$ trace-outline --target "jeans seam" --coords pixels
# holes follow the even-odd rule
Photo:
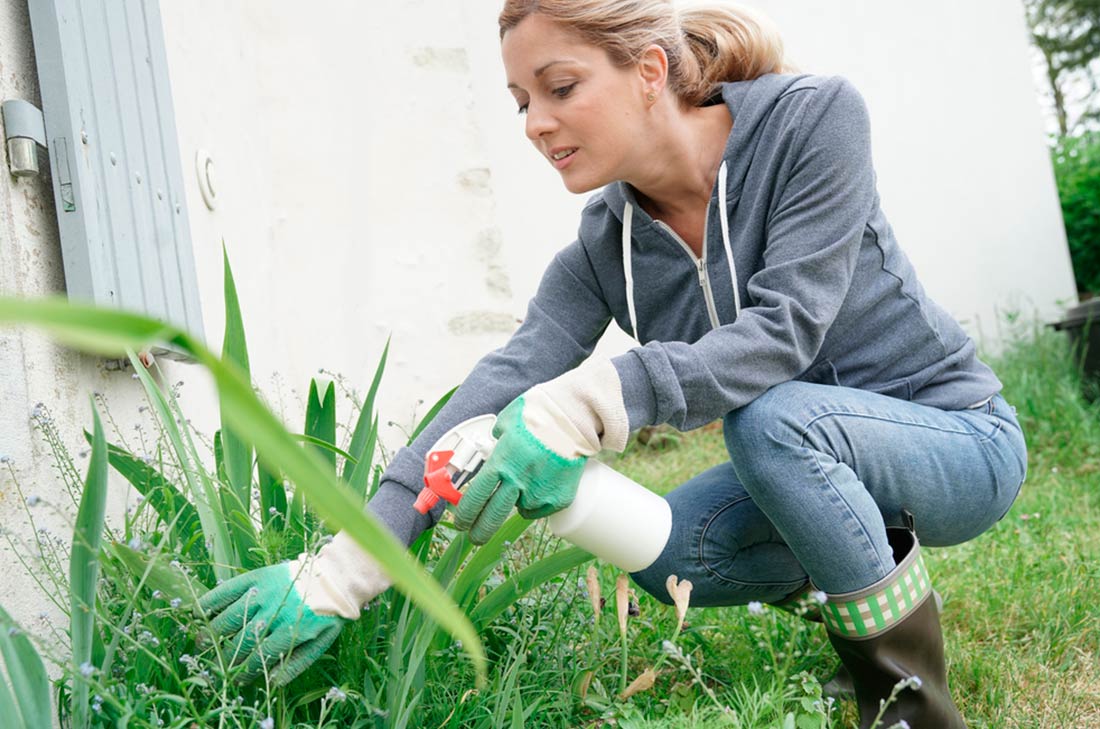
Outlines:
[[[923,428],[940,432],[967,435],[974,434],[966,428],[958,429],[945,428],[919,422],[901,420],[894,418],[878,415],[836,410],[830,411],[816,415],[803,426],[800,445],[804,447],[808,435],[808,431],[817,421],[826,417],[843,416],[867,419],[896,424]]]
[[[885,566],[872,541],[866,526],[860,519],[855,516],[856,512],[828,476],[822,466],[818,457],[818,451],[809,449],[820,477],[828,486],[843,504],[851,519],[859,526],[865,540],[864,549],[873,554],[878,564],[879,569],[885,575],[890,571]]]

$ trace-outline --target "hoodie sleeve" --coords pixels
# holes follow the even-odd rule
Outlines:
[[[583,245],[578,240],[558,253],[545,272],[535,296],[529,303],[525,320],[504,346],[488,354],[477,363],[449,401],[413,443],[399,450],[384,473],[379,489],[368,505],[370,511],[388,525],[398,538],[409,544],[424,530],[436,522],[445,508],[442,502],[428,515],[421,515],[411,507],[422,486],[424,462],[429,449],[445,432],[466,419],[488,413],[496,414],[515,398],[531,387],[551,379],[576,366],[589,356],[611,320],[611,314],[595,279]]]
[[[814,88],[805,88],[788,94],[814,94],[798,110],[801,118],[783,120],[793,131],[784,165],[785,173],[778,177],[767,226],[763,265],[746,282],[751,305],[742,309],[735,321],[711,331],[693,343],[652,342],[613,359],[621,379],[631,428],[667,422],[682,430],[698,427],[749,403],[772,386],[797,378],[811,365],[848,292],[865,228],[875,203],[875,182],[871,159],[869,120],[864,101],[851,84],[841,79],[831,79]]]

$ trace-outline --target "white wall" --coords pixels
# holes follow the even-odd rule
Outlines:
[[[199,282],[209,342],[221,342],[221,241],[225,240],[235,269],[256,381],[296,425],[305,387],[319,367],[342,373],[364,390],[388,334],[393,334],[392,354],[382,393],[383,417],[405,424],[463,376],[481,354],[505,341],[555,250],[573,239],[583,198],[570,195],[525,139],[500,67],[495,19],[499,2],[416,0],[398,3],[183,0],[161,0]],[[783,28],[791,56],[804,70],[846,74],[861,88],[871,108],[876,159],[885,209],[931,293],[957,315],[992,333],[996,306],[1052,313],[1054,302],[1074,296],[1068,258],[1031,77],[1022,14],[1013,1],[981,0],[911,4],[848,0],[829,3],[759,1]],[[36,401],[47,402],[74,451],[89,420],[88,390],[103,391],[119,419],[136,418],[140,395],[128,372],[109,372],[100,361],[59,350],[36,335],[0,331],[0,453],[12,456],[20,484],[58,503],[63,501],[40,439],[32,434],[28,417]],[[0,174],[0,291],[27,294],[62,291],[63,280],[52,198],[45,180],[17,181]],[[24,0],[0,0],[0,94],[38,101]],[[198,426],[212,433],[217,417],[204,377],[191,366],[168,364],[170,380],[185,379],[185,403]],[[42,603],[27,577],[17,576],[0,588],[0,602],[24,619],[34,617]],[[199,148],[212,154],[219,205],[213,212],[204,208],[192,170]],[[8,528],[28,532],[9,472],[0,466],[0,519]],[[399,428],[389,428],[390,445],[400,441]],[[621,335],[606,346],[625,347]]]

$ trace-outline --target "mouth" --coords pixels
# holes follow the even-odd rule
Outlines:
[[[576,152],[578,148],[564,148],[548,153],[553,165],[557,168],[561,169],[568,164],[571,159]]]

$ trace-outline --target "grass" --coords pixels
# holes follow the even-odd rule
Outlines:
[[[628,727],[652,729],[745,728],[834,729],[855,726],[855,707],[823,702],[819,686],[838,665],[821,627],[776,610],[751,611],[743,607],[690,610],[680,632],[675,611],[645,594],[634,594],[624,641],[615,612],[616,569],[601,564],[595,574],[607,606],[594,613],[584,565],[551,575],[538,589],[509,596],[499,614],[480,631],[490,663],[488,685],[476,690],[473,669],[461,645],[436,628],[423,611],[392,590],[380,597],[312,669],[283,689],[234,685],[223,657],[199,640],[203,622],[108,558],[99,588],[95,664],[102,667],[102,644],[119,646],[111,668],[90,675],[91,726],[115,726],[122,716],[130,727],[160,726],[277,727]],[[1100,619],[1095,604],[1100,585],[1100,407],[1085,402],[1064,340],[1050,331],[1019,332],[1015,344],[993,361],[1009,401],[1017,406],[1030,448],[1030,475],[1021,496],[1004,520],[972,543],[927,551],[929,566],[945,601],[943,619],[951,680],[957,702],[970,727],[1100,727]],[[513,586],[524,570],[563,547],[542,524],[513,526],[509,539],[469,555],[493,566],[485,580],[469,561],[453,564],[455,532],[445,523],[413,550],[430,571],[447,571],[476,594],[463,603],[471,609],[495,588]],[[662,493],[726,457],[719,425],[684,434],[658,429],[613,463],[622,472]],[[145,500],[108,539],[149,553],[149,544],[162,543],[163,526]],[[85,464],[68,457],[56,433],[40,419],[39,430],[58,456],[58,473],[76,497]],[[61,564],[41,542],[42,562],[27,562],[58,600],[66,600],[64,578],[53,574]],[[619,698],[624,664],[629,680],[655,667],[655,685],[624,701]],[[133,424],[104,412],[110,439],[120,440]],[[55,633],[39,650],[60,666],[56,648],[66,640]],[[187,553],[176,546],[169,555],[189,570]],[[134,451],[159,453],[152,443]]]

